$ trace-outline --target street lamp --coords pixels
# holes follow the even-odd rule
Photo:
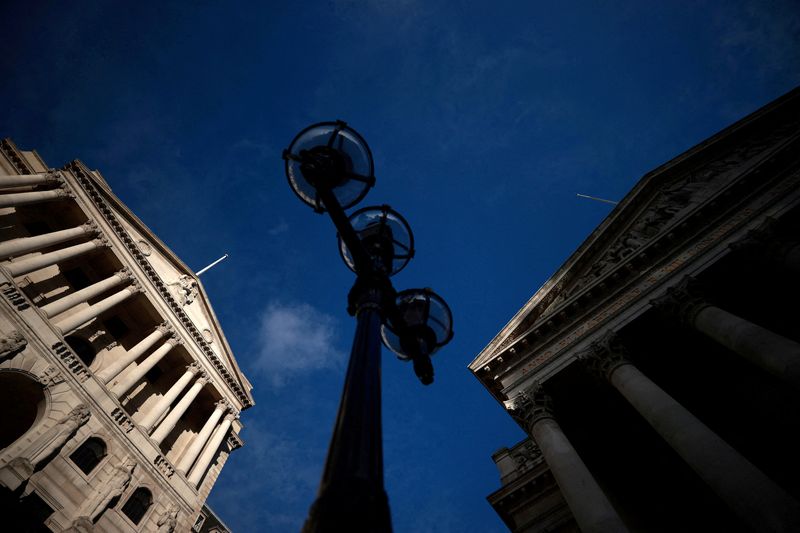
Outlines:
[[[412,289],[397,293],[389,278],[405,267],[414,255],[414,240],[410,227],[401,215],[386,205],[363,208],[348,217],[345,211],[361,201],[375,182],[372,154],[364,139],[343,121],[315,123],[301,131],[283,153],[287,178],[294,193],[318,213],[328,212],[338,232],[340,254],[345,263],[356,275],[356,281],[348,295],[348,313],[357,318],[357,325],[338,413],[318,493],[303,528],[303,532],[391,532],[391,519],[383,478],[380,363],[382,341],[403,360],[413,361],[415,371],[424,385],[434,381],[430,356],[452,338],[452,315],[445,301],[429,289]]]

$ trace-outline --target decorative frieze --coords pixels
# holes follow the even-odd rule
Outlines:
[[[83,362],[77,356],[65,343],[59,341],[52,346],[53,351],[62,362],[77,378],[81,382],[86,381],[90,376],[90,372]]]
[[[46,388],[51,388],[65,381],[64,377],[60,370],[56,366],[50,365],[45,369],[39,377],[40,383]]]
[[[24,350],[27,344],[27,341],[19,331],[15,330],[0,339],[0,361],[10,358]]]

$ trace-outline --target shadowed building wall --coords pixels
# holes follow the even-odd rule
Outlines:
[[[800,291],[800,89],[796,89],[644,176],[598,227],[469,366],[474,375],[531,437],[509,449],[501,449],[493,457],[501,474],[502,488],[488,499],[512,531],[797,531],[800,527],[800,367],[800,319],[794,310]]]

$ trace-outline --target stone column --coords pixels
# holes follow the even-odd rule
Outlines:
[[[519,395],[515,399],[512,415],[521,422],[540,449],[581,531],[585,533],[620,533],[628,530],[594,478],[563,432],[553,416],[552,401],[538,386]]]
[[[145,374],[155,366],[173,347],[183,343],[175,335],[167,340],[164,344],[147,357],[144,361],[124,375],[121,380],[112,387],[111,392],[119,397],[127,392],[137,383],[143,378]]]
[[[63,179],[58,172],[48,172],[46,173],[42,173],[19,175],[0,175],[0,189],[15,187],[41,185],[51,183],[63,183]]]
[[[202,389],[209,381],[204,372],[201,372],[200,377],[158,426],[152,434],[150,438],[159,445],[175,427],[179,419],[183,416]]]
[[[97,233],[97,227],[95,221],[90,221],[80,226],[30,237],[23,237],[14,239],[0,243],[0,258],[5,258],[17,255],[21,255],[80,237],[91,234]]]
[[[81,310],[71,315],[56,323],[55,326],[64,334],[71,331],[93,319],[136,294],[143,291],[138,284],[134,283],[95,304]]]
[[[224,400],[219,400],[216,404],[213,412],[204,425],[200,432],[192,441],[189,447],[180,459],[176,466],[176,470],[185,476],[204,447],[207,443],[214,429],[223,415],[230,407],[228,403]]]
[[[196,486],[198,485],[217,454],[217,452],[222,442],[226,437],[234,419],[239,415],[235,413],[228,413],[225,417],[222,423],[215,431],[213,436],[203,451],[189,475],[188,481]]]
[[[153,426],[169,408],[172,403],[191,381],[196,373],[200,371],[199,363],[195,362],[186,366],[186,371],[173,385],[155,405],[147,412],[139,423],[148,433]]]
[[[679,319],[684,323],[770,373],[800,388],[800,344],[712,305],[700,297],[697,284],[691,277],[686,277],[675,287],[669,288],[664,296],[650,301],[656,308]]]
[[[134,346],[131,350],[114,361],[107,367],[97,373],[96,377],[107,384],[116,377],[128,366],[141,356],[159,340],[170,331],[171,327],[166,323],[162,323],[151,333]]]
[[[0,208],[9,207],[14,207],[18,206],[45,202],[73,198],[72,193],[62,188],[51,190],[4,194],[0,195]]]
[[[609,381],[684,460],[734,512],[740,519],[755,531],[768,532],[781,532],[800,531],[800,505],[745,458],[635,367],[625,356],[624,351],[615,335],[611,332],[580,356]]]
[[[96,249],[109,246],[108,241],[104,238],[98,238],[91,241],[87,242],[17,261],[3,264],[12,276],[21,276],[32,272],[78,256]]]
[[[128,280],[132,280],[132,276],[126,267],[111,276],[52,302],[39,308],[49,319],[79,304],[83,303]]]

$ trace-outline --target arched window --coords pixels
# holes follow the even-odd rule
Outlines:
[[[89,474],[100,462],[106,454],[106,445],[102,440],[96,437],[92,437],[88,439],[70,455],[70,459],[86,474]]]
[[[74,335],[70,335],[65,338],[66,342],[72,350],[83,362],[87,367],[91,365],[96,355],[96,352],[92,345],[86,340]]]
[[[122,512],[135,524],[139,523],[152,503],[152,495],[150,491],[143,487],[138,487],[133,493],[122,508]]]

